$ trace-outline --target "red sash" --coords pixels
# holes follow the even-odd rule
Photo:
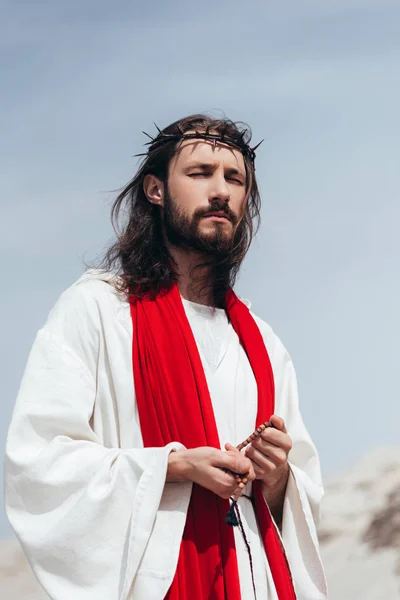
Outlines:
[[[160,447],[176,440],[188,448],[207,446],[220,448],[220,444],[209,391],[195,340],[184,310],[177,284],[167,292],[159,294],[155,299],[131,299],[131,312],[133,324],[133,368],[135,388],[140,424],[145,447]],[[241,598],[233,528],[225,523],[225,516],[229,508],[229,501],[220,498],[206,489],[194,484],[181,545],[176,575],[166,596],[167,600],[237,600]],[[268,354],[259,329],[246,306],[229,290],[226,299],[227,314],[245,350],[257,382],[258,392],[258,411],[256,425],[269,420],[274,411],[274,379]],[[279,538],[262,495],[260,486],[256,481],[253,486],[256,515],[279,600],[296,600],[289,571]]]

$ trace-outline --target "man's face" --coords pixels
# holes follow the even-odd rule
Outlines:
[[[171,244],[204,253],[225,254],[231,249],[235,233],[242,220],[247,199],[246,186],[246,174],[243,156],[240,151],[223,144],[218,144],[214,147],[213,142],[195,139],[184,141],[169,165],[168,184],[164,197],[164,220],[166,237]]]

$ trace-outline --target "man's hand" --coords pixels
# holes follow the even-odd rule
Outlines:
[[[270,419],[274,427],[269,427],[264,430],[259,437],[248,446],[245,451],[245,455],[252,460],[256,478],[262,481],[263,494],[277,522],[281,520],[283,507],[283,503],[289,474],[288,455],[292,447],[292,442],[287,432],[284,421],[281,417],[274,415]]]
[[[177,482],[190,480],[208,489],[222,498],[227,499],[232,496],[239,496],[241,491],[232,473],[243,474],[248,474],[247,479],[251,482],[255,477],[255,475],[251,460],[227,443],[225,452],[211,447],[201,447],[193,449],[171,452],[169,456],[167,476],[166,482]]]

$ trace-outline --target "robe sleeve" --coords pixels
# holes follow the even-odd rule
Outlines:
[[[282,348],[282,364],[275,379],[276,395],[276,413],[284,418],[288,432],[292,439],[293,446],[289,456],[290,473],[283,507],[282,538],[294,580],[297,600],[324,600],[327,596],[327,586],[319,549],[316,529],[319,519],[321,502],[324,492],[322,483],[318,453],[305,427],[299,408],[296,374],[291,360],[286,351]]]
[[[74,317],[77,306],[67,310],[68,299],[64,298],[58,305],[48,323],[37,335],[25,370],[7,438],[5,466],[5,494],[7,515],[37,578],[52,600],[126,600],[157,521],[157,514],[165,489],[174,484],[165,484],[168,456],[171,450],[184,448],[177,442],[161,448],[132,448],[125,449],[105,447],[91,427],[91,418],[96,395],[95,352],[97,330],[86,318],[83,324],[81,309]],[[179,544],[169,550],[173,554],[179,550]],[[95,310],[90,310],[91,318],[95,318]],[[183,508],[182,530],[185,517]],[[81,327],[92,327],[85,331]]]

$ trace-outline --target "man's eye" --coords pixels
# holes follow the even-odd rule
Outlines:
[[[229,180],[237,183],[241,185],[243,184],[242,181],[235,178],[226,178]]]
[[[200,172],[196,173],[190,173],[189,175],[190,177],[203,176],[207,175],[207,173],[203,172]]]

